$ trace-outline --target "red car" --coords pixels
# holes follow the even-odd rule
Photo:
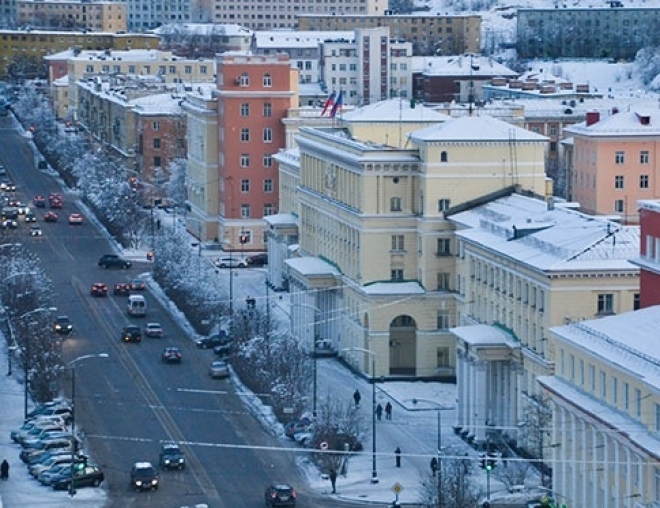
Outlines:
[[[94,283],[91,287],[91,296],[102,297],[103,297],[107,296],[108,288],[104,283]]]
[[[58,199],[54,199],[50,201],[50,207],[59,209],[63,208],[63,204],[62,200]]]
[[[57,222],[58,220],[58,216],[55,212],[49,211],[44,215],[44,221],[47,222]]]
[[[38,195],[33,197],[33,204],[35,207],[44,208],[45,206],[45,202],[46,200],[44,196]]]
[[[115,283],[113,290],[113,294],[117,296],[129,296],[131,288],[130,284],[126,283],[117,283],[116,285]]]

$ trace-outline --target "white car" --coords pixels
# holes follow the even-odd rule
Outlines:
[[[212,378],[226,378],[230,376],[229,367],[227,363],[223,361],[218,360],[212,362],[209,369],[209,376]]]
[[[163,338],[163,329],[161,324],[157,322],[150,322],[146,324],[145,331],[145,335],[148,337],[159,338]]]
[[[214,265],[219,268],[245,268],[248,266],[246,260],[239,257],[222,257],[224,258],[219,258],[214,261]]]
[[[32,237],[42,236],[43,233],[41,227],[37,225],[30,226],[29,235]]]

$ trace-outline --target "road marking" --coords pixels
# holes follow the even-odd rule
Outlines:
[[[195,389],[177,388],[176,391],[179,392],[195,393],[216,394],[226,395],[230,393],[228,391],[218,390],[213,390]]]

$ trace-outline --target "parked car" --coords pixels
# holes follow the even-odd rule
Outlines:
[[[299,420],[294,420],[284,425],[285,435],[293,440],[297,433],[309,431],[311,429],[313,422],[307,418],[303,418]]]
[[[268,253],[257,253],[259,254],[250,255],[245,258],[245,260],[249,266],[263,266],[268,264]]]
[[[160,464],[163,469],[177,469],[181,470],[185,469],[185,455],[178,445],[174,443],[163,443],[161,447],[160,460]]]
[[[97,466],[89,465],[85,465],[74,469],[73,483],[76,489],[89,486],[98,487],[104,480],[104,472]],[[68,476],[66,470],[58,477],[53,479],[52,484],[52,488],[55,490],[68,490],[71,485],[71,477],[69,471]]]
[[[69,468],[74,459],[72,454],[63,454],[54,456],[38,464],[31,465],[28,469],[30,474],[34,477],[38,477],[41,473],[46,471],[57,465],[62,464],[68,464]]]
[[[131,288],[130,284],[126,283],[118,283],[114,285],[113,290],[113,294],[116,296],[129,296]]]
[[[297,494],[291,485],[284,483],[273,483],[266,488],[265,493],[265,503],[268,508],[284,506],[294,507],[296,504],[296,500]]]
[[[44,214],[44,221],[47,222],[57,222],[59,218],[56,212],[49,211]]]
[[[220,357],[221,358],[225,358],[230,357],[233,351],[233,344],[231,343],[224,343],[226,344],[221,344],[216,346],[213,348],[214,352],[214,354]]]
[[[82,215],[78,213],[71,213],[68,218],[68,223],[71,225],[82,225],[84,220]]]
[[[103,297],[107,296],[108,291],[108,287],[106,284],[99,282],[92,284],[90,294],[91,292],[91,296],[99,297]]]
[[[54,332],[61,335],[67,335],[73,332],[73,324],[69,318],[65,315],[61,315],[56,317],[53,327]]]
[[[25,461],[28,465],[32,465],[38,463],[46,461],[49,458],[58,455],[71,454],[71,447],[67,448],[56,448],[49,450],[37,450],[29,453]]]
[[[50,441],[42,442],[42,445],[35,449],[25,449],[20,452],[20,457],[23,462],[27,462],[36,454],[64,450],[69,451],[73,449],[71,439],[58,439]]]
[[[214,261],[214,265],[219,268],[246,268],[247,264],[246,260],[239,257],[222,257],[224,258],[219,258]]]
[[[63,425],[51,422],[49,422],[43,425],[37,425],[26,431],[20,432],[16,435],[15,441],[22,444],[28,441],[33,441],[37,440],[41,436],[47,435],[44,432],[51,432],[55,431],[62,432],[66,431],[66,427]]]
[[[105,269],[110,268],[114,268],[129,269],[133,264],[129,261],[121,258],[117,255],[111,254],[106,254],[101,257],[98,262],[98,266]]]
[[[230,376],[230,372],[228,364],[225,361],[217,360],[212,362],[209,368],[209,376],[214,379],[219,378],[226,378]]]
[[[121,338],[123,342],[137,342],[137,343],[141,342],[141,330],[139,326],[135,325],[126,325],[122,330]]]
[[[63,428],[65,427],[65,421],[59,416],[53,416],[55,417],[35,418],[35,419],[26,421],[19,429],[12,430],[10,434],[11,440],[17,443],[19,442],[19,436],[28,434],[28,432],[35,428],[42,428],[52,426],[59,426]]]
[[[53,478],[57,477],[63,473],[68,471],[70,477],[71,466],[71,462],[64,462],[53,466],[45,470],[40,472],[36,477],[39,482],[45,485],[51,485]]]
[[[206,349],[213,348],[220,345],[225,345],[231,343],[231,339],[228,334],[224,333],[224,334],[215,335],[204,337],[196,341],[196,346],[201,349]]]
[[[157,322],[150,322],[146,324],[145,331],[145,336],[152,338],[162,338],[164,333],[163,329],[161,324]]]
[[[133,466],[130,473],[131,485],[133,488],[139,491],[144,490],[157,490],[159,487],[159,476],[153,465],[149,462],[136,462]]]
[[[162,353],[161,358],[164,363],[182,363],[182,354],[179,348],[175,347],[166,347]]]
[[[71,434],[65,431],[51,431],[50,433],[46,432],[42,434],[40,439],[24,441],[21,444],[25,450],[35,450],[44,449],[47,445],[51,443],[71,441],[72,437]]]
[[[69,404],[65,399],[58,398],[51,401],[42,403],[37,406],[27,414],[27,419],[31,419],[36,417],[53,415],[54,414],[71,413],[72,410]]]

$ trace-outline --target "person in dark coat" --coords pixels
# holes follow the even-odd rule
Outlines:
[[[380,421],[382,417],[383,409],[382,405],[379,402],[378,404],[375,411],[376,413],[377,419]]]
[[[358,406],[359,406],[361,398],[361,394],[360,394],[359,390],[356,389],[353,395],[354,400],[356,408]]]
[[[388,401],[385,407],[385,413],[387,421],[392,419],[392,408],[393,410],[391,403]]]
[[[430,466],[433,478],[434,476],[435,478],[438,468],[438,461],[436,457],[433,457],[430,462]]]
[[[5,458],[1,463],[0,468],[0,478],[6,481],[9,477],[9,464]]]
[[[398,447],[395,450],[395,455],[396,467],[399,468],[401,467],[401,452],[402,454],[400,447],[396,446]]]
[[[330,470],[329,476],[331,483],[332,489],[332,493],[335,494],[336,492],[336,487],[337,473],[335,469],[334,468]]]

